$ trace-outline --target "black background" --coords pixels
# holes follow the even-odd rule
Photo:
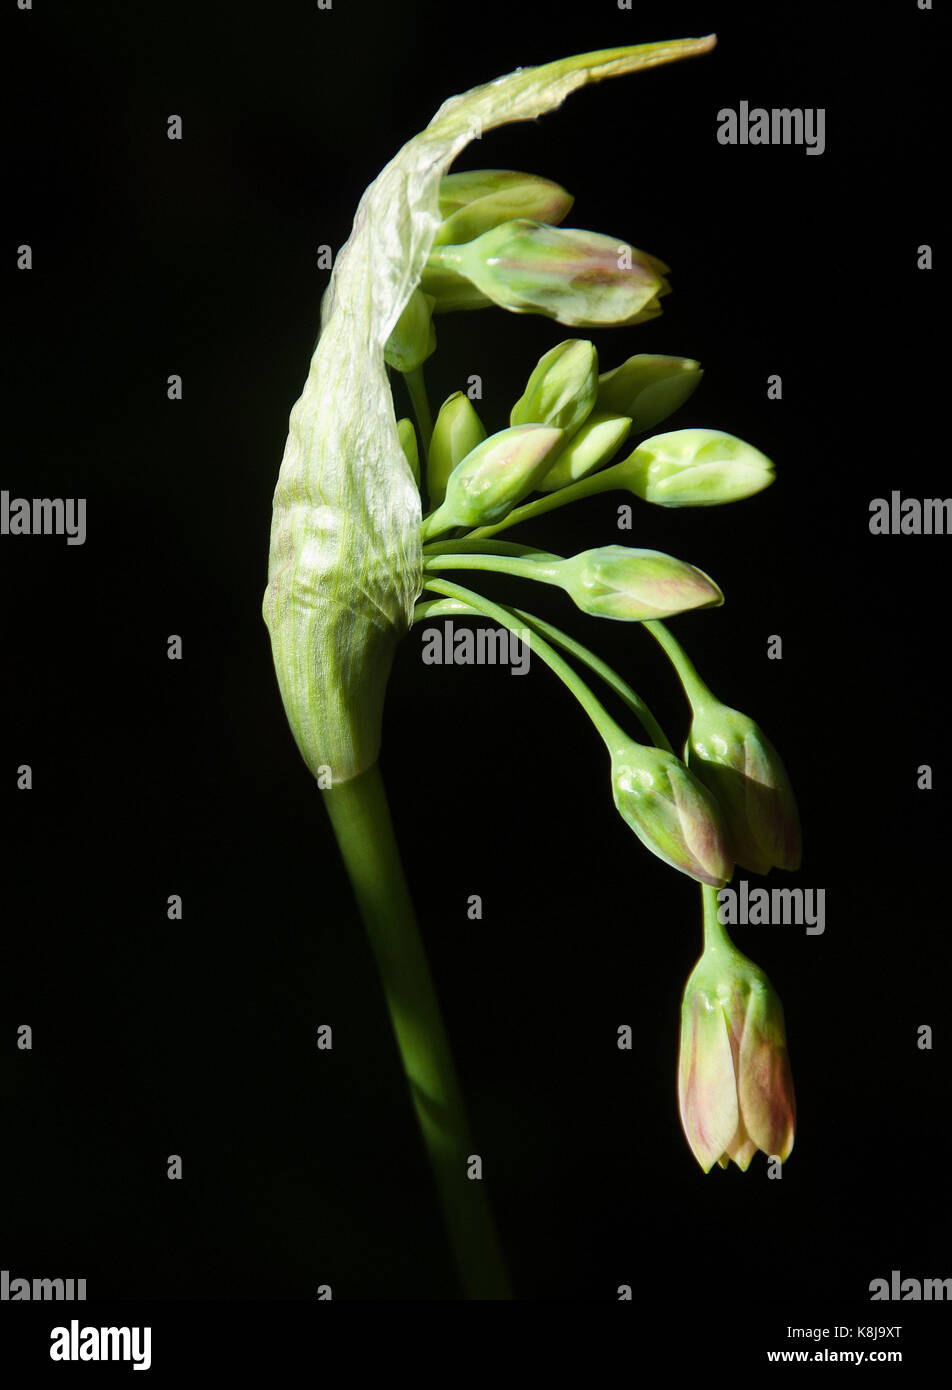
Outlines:
[[[805,848],[802,871],[777,882],[826,890],[827,929],[740,927],[735,939],[770,975],[784,1002],[799,1106],[796,1147],[780,1181],[767,1180],[765,1160],[703,1176],[681,1136],[674,1090],[680,994],[701,942],[697,886],[644,853],[613,810],[603,748],[570,697],[537,660],[525,679],[494,668],[423,667],[418,630],[400,646],[388,696],[381,767],[519,1300],[603,1300],[629,1282],[640,1306],[741,1307],[772,1346],[797,1308],[863,1307],[866,1321],[900,1322],[910,1306],[867,1304],[870,1279],[950,1275],[945,1209],[948,1096],[946,849],[948,752],[942,682],[946,597],[943,538],[869,536],[870,498],[949,492],[936,302],[943,269],[916,270],[917,246],[938,240],[939,18],[906,0],[868,26],[853,5],[635,5],[389,4],[37,4],[14,18],[15,102],[6,248],[31,243],[35,269],[7,274],[14,355],[1,484],[14,495],[87,497],[88,542],[3,537],[5,865],[1,1078],[4,1103],[2,1265],[18,1275],[86,1276],[90,1299],[308,1299],[326,1282],[339,1300],[457,1299],[459,1292],[373,964],[321,803],[285,725],[261,615],[272,495],[291,406],[302,388],[328,273],[316,268],[318,245],[342,246],[362,189],[447,96],[520,66],[619,43],[718,32],[713,55],[585,89],[542,120],[488,132],[455,167],[506,166],[554,177],[577,195],[570,223],[626,238],[670,264],[673,291],[654,323],[595,334],[604,368],[639,350],[697,356],[707,369],[700,391],[667,426],[702,425],[739,433],[776,460],[779,481],[754,500],[712,511],[637,510],[636,534],[616,531],[614,494],[556,513],[523,533],[562,554],[617,540],[672,551],[715,575],[728,603],[674,626],[721,698],[754,714],[780,748],[800,798]],[[438,319],[440,349],[426,370],[435,403],[479,373],[486,425],[500,429],[536,358],[574,330],[495,310]],[[535,608],[587,640],[634,681],[678,741],[687,709],[655,645],[634,627],[587,619],[547,590]],[[717,144],[716,111],[740,103],[826,108],[826,152]],[[485,592],[529,603],[536,595],[486,582]],[[315,1050],[317,1024],[333,1024],[333,1052]],[[915,789],[919,764],[933,765],[935,791]],[[184,1156],[184,1181],[167,1181],[168,1154]],[[14,789],[21,762],[33,765],[34,790]],[[166,920],[170,893],[184,896],[184,921]],[[616,1050],[619,1024],[633,1025],[634,1051]],[[183,376],[184,400],[166,400],[168,374]],[[166,660],[168,634],[183,636],[184,660]],[[166,139],[168,114],[183,116],[184,140]],[[18,1024],[32,1025],[33,1051],[16,1050]],[[766,659],[769,635],[783,636],[783,661]],[[931,1053],[915,1046],[921,1023],[935,1030]],[[783,401],[767,401],[769,374],[782,376]],[[471,893],[483,896],[483,921],[466,919]]]

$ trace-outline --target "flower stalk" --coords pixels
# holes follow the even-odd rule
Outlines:
[[[476,612],[512,629],[524,620],[534,649],[569,688],[595,724],[611,756],[611,793],[620,816],[654,856],[712,891],[730,878],[739,835],[734,804],[730,837],[716,790],[679,758],[641,698],[594,654],[559,629],[439,577],[444,568],[483,569],[560,586],[586,614],[633,623],[724,601],[714,581],[695,567],[658,551],[607,545],[567,558],[490,540],[497,532],[581,498],[620,488],[658,506],[716,505],[750,495],[773,480],[770,461],[742,441],[712,430],[676,431],[644,441],[618,465],[608,463],[627,435],[652,427],[687,400],[702,377],[694,359],[641,355],[600,376],[595,345],[572,338],[545,353],[511,413],[509,428],[490,436],[461,392],[448,398],[433,423],[422,368],[437,346],[434,314],[498,306],[512,313],[538,313],[570,325],[621,326],[653,319],[670,288],[665,264],[614,237],[558,226],[574,203],[571,194],[546,178],[499,169],[448,174],[449,166],[478,131],[542,115],[583,84],[709,51],[715,41],[712,37],[610,49],[515,72],[445,102],[425,130],[409,140],[364,194],[322,304],[321,331],[302,396],[294,407],[274,501],[268,585],[264,605],[280,692],[297,747],[320,786],[372,948],[466,1297],[507,1298],[509,1283],[484,1188],[466,1172],[472,1142],[447,1036],[399,856],[378,764],[384,698],[395,649],[417,616],[440,611]],[[636,743],[617,725],[562,651],[606,681],[648,731],[651,744]],[[402,373],[417,424],[396,419],[387,369]],[[463,527],[468,537],[433,543]],[[441,597],[418,606],[424,588]],[[423,516],[422,481],[433,509]]]

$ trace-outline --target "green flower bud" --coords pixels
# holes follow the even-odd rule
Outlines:
[[[456,391],[441,406],[434,426],[427,461],[427,487],[430,504],[437,507],[443,500],[449,476],[461,461],[486,438],[486,431],[468,397],[462,392]]]
[[[539,491],[549,492],[561,488],[586,476],[608,461],[620,446],[630,431],[631,421],[628,417],[615,415],[595,410],[572,437],[556,453],[551,467],[537,484]]]
[[[477,169],[448,174],[439,181],[438,200],[440,216],[447,219],[461,209],[487,197],[509,193],[518,198],[527,185],[538,190],[537,196],[540,206],[546,208],[551,214],[538,219],[550,222],[559,222],[558,208],[564,205],[563,217],[574,199],[561,186],[541,177],[519,171],[492,169]]]
[[[526,218],[501,224],[466,244],[434,247],[428,265],[452,270],[463,276],[497,304],[513,312],[540,313],[569,325],[594,326],[634,324],[652,318],[661,312],[657,299],[671,288],[664,277],[667,269],[660,261],[612,237],[581,230],[554,228]]]
[[[724,596],[712,579],[694,566],[658,551],[612,545],[583,552],[551,566],[553,581],[562,586],[581,610],[593,615],[628,621],[640,621],[668,616],[688,610],[722,605]]]
[[[774,465],[765,455],[739,438],[719,431],[698,428],[675,431],[655,436],[643,441],[628,459],[618,465],[619,483],[649,502],[668,507],[721,505],[748,497],[769,486],[774,480]]]
[[[543,355],[531,374],[524,393],[511,410],[510,425],[534,423],[551,425],[565,431],[566,438],[574,434],[592,410],[596,395],[598,376],[598,357],[594,346],[589,340],[571,339],[559,344]]]
[[[718,806],[704,787],[673,753],[626,740],[612,750],[612,785],[615,804],[621,816],[647,848],[666,863],[700,882],[721,888],[730,880],[733,870]]]
[[[412,421],[407,417],[397,421],[397,433],[401,446],[409,464],[418,487],[420,482],[420,468],[418,446],[415,428]]]
[[[433,297],[416,288],[413,292],[404,310],[392,331],[384,350],[384,356],[388,365],[404,373],[417,369],[436,349],[436,334],[432,323]]]
[[[458,526],[472,527],[492,523],[503,518],[515,504],[534,489],[538,476],[548,467],[548,455],[564,436],[560,429],[538,424],[527,424],[506,429],[491,435],[473,449],[454,469],[447,480],[445,500],[423,523],[423,540]]]
[[[705,1173],[716,1163],[725,1168],[731,1159],[745,1172],[758,1149],[785,1162],[794,1143],[795,1103],[781,1002],[765,973],[731,944],[706,949],[687,982],[682,1004],[678,1078],[679,1111],[687,1141]]]
[[[685,750],[689,767],[716,797],[724,813],[727,832],[735,862],[754,873],[766,874],[773,866],[791,871],[799,868],[801,857],[801,835],[798,811],[790,781],[776,749],[756,723],[746,715],[721,703],[708,693],[702,701],[693,701],[693,719]]]
[[[650,354],[640,354],[629,358],[624,364],[599,376],[597,409],[631,417],[633,432],[640,433],[652,428],[679,408],[693,393],[699,384],[703,373],[699,363],[691,359]]]
[[[443,222],[437,231],[434,244],[463,244],[502,223],[517,218],[526,218],[549,224],[561,223],[575,200],[564,188],[550,181],[533,175],[503,170],[479,170],[448,175],[441,181],[439,203]]]

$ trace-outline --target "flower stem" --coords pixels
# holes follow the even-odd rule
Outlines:
[[[718,890],[708,884],[701,884],[703,911],[704,954],[735,954],[736,949],[725,927],[721,922],[719,916]]]
[[[468,534],[467,539],[478,540],[489,538],[506,529],[582,499],[608,491],[618,490],[625,485],[614,470],[621,465],[616,465],[552,492],[514,509],[499,522],[474,529]]]
[[[468,1158],[474,1152],[460,1090],[434,986],[396,842],[382,778],[376,764],[355,778],[335,785],[323,795],[378,966],[380,976],[411,1095],[430,1160],[466,1299],[510,1299],[512,1293],[483,1182],[467,1176]]]
[[[573,668],[542,637],[536,636],[531,643],[531,650],[537,653],[569,689],[585,710],[610,752],[620,743],[630,742],[624,732]],[[481,595],[453,583],[435,578],[424,573],[424,588],[458,600],[521,636],[517,622],[507,609],[486,599]]]
[[[506,604],[506,611],[574,656],[602,678],[636,716],[655,745],[673,753],[671,743],[648,707],[634,689],[605,662],[589,649],[555,626],[521,609]],[[478,610],[458,600],[443,599],[416,604],[413,615],[413,623],[433,617],[438,617],[453,613],[480,616]]]
[[[432,434],[432,418],[425,386],[422,365],[404,374],[404,377],[421,437],[424,460],[429,451]]]
[[[674,667],[693,710],[697,712],[713,699],[711,692],[702,680],[686,652],[664,625],[659,620],[647,620],[642,623],[663,649]]]

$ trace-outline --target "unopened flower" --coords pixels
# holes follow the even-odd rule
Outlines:
[[[667,269],[660,261],[611,237],[581,230],[552,227],[530,219],[517,219],[502,224],[463,245],[435,246],[431,252],[427,267],[459,274],[495,303],[513,312],[541,313],[562,323],[581,326],[625,325],[645,321],[661,313],[658,301],[670,288],[665,277]]]
[[[561,223],[575,201],[570,193],[554,182],[534,175],[509,170],[474,170],[450,174],[441,179],[439,189],[439,208],[443,221],[437,231],[434,244],[462,244],[507,221],[525,218],[548,224]]]
[[[457,465],[486,438],[487,432],[467,395],[457,390],[441,406],[434,425],[427,458],[427,484],[429,500],[434,507],[444,500],[447,480]]]
[[[403,418],[397,421],[397,432],[400,443],[415,480],[419,485],[420,477],[420,470],[419,455],[416,432],[413,422],[408,418]]]
[[[554,491],[587,476],[609,460],[621,445],[631,429],[630,418],[596,410],[591,413],[573,436],[555,452],[552,464],[537,485],[540,491]]]
[[[585,339],[569,339],[546,352],[531,373],[524,393],[512,408],[510,415],[510,425],[533,423],[552,425],[564,430],[566,440],[581,426],[594,406],[598,380],[598,358],[594,345]]]
[[[536,479],[546,468],[549,454],[562,438],[562,430],[550,426],[527,424],[500,431],[488,437],[468,454],[453,471],[447,481],[445,498],[439,508],[423,522],[423,538],[427,539],[458,526],[473,527],[497,521],[534,488]]]
[[[706,1173],[716,1162],[726,1168],[731,1158],[744,1172],[758,1149],[785,1162],[794,1143],[795,1105],[781,1003],[763,971],[726,941],[706,950],[688,980],[683,999],[678,1077],[679,1110],[684,1131],[694,1155]]]
[[[687,764],[716,797],[723,810],[734,861],[754,873],[765,874],[774,867],[790,870],[799,868],[801,857],[801,836],[798,809],[788,775],[774,746],[756,723],[746,715],[721,703],[707,691],[702,701],[694,702],[693,719],[687,743]]]
[[[631,357],[618,367],[600,375],[596,409],[631,417],[633,433],[640,433],[652,428],[678,409],[695,391],[703,375],[700,364],[692,359],[651,354],[639,354]]]
[[[730,880],[733,869],[718,806],[704,787],[675,755],[662,749],[627,741],[612,748],[612,791],[618,812],[645,846],[664,862],[704,884],[721,887]]]
[[[558,563],[554,579],[583,611],[594,615],[628,621],[640,621],[668,616],[692,609],[719,606],[724,602],[723,594],[713,580],[699,568],[659,551],[612,545],[586,551]]]
[[[388,365],[404,373],[415,370],[432,355],[436,348],[436,334],[432,322],[433,298],[418,288],[413,291],[404,310],[392,331],[384,350],[385,359]]]
[[[646,440],[622,463],[617,466],[618,486],[624,486],[646,501],[668,507],[721,505],[748,497],[764,489],[774,481],[774,468],[770,459],[745,441],[724,432],[707,429],[685,429],[654,436]]]

